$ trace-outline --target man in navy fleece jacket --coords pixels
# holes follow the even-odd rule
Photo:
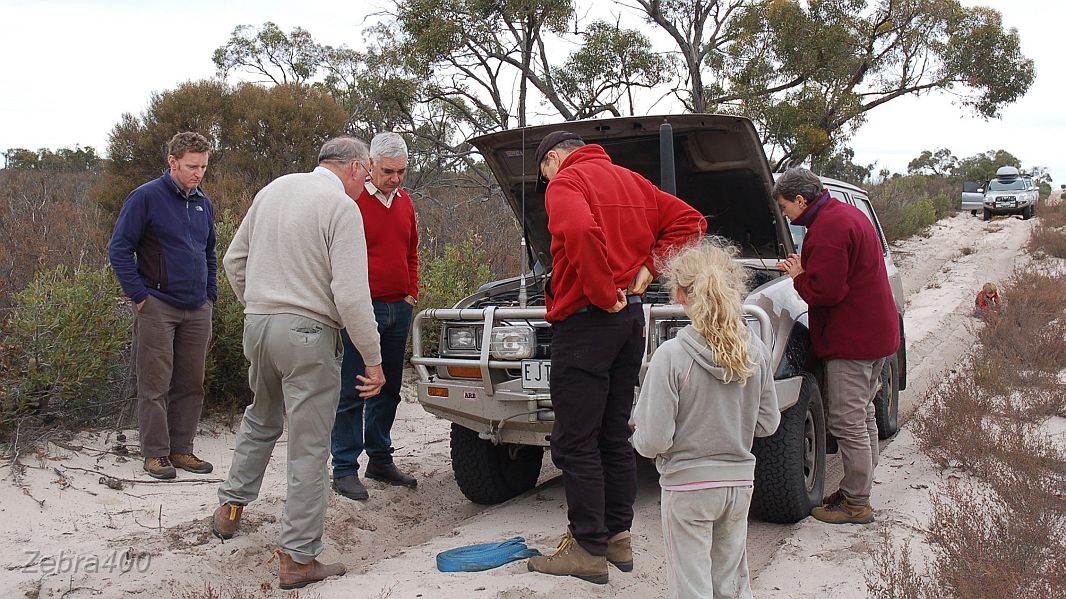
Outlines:
[[[199,186],[207,167],[211,144],[201,134],[186,132],[173,136],[167,147],[168,169],[162,176],[133,190],[122,207],[109,246],[109,259],[121,286],[135,305],[134,347],[136,364],[140,445],[146,471],[155,478],[170,479],[176,476],[175,467],[201,474],[212,472],[212,464],[195,457],[192,446],[203,403],[205,359],[212,328],[212,308],[217,296],[214,207]]]

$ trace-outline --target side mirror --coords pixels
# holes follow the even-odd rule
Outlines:
[[[984,188],[978,188],[977,191],[977,193],[984,193]]]

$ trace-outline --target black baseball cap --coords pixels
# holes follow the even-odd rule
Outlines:
[[[578,140],[583,142],[582,138],[578,135],[574,133],[566,131],[553,131],[543,138],[536,150],[536,165],[539,166],[543,161],[547,153],[563,141],[572,140]]]

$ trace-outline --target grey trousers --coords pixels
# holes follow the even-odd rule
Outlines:
[[[284,420],[288,416],[287,494],[280,535],[280,548],[299,563],[309,563],[321,553],[325,512],[329,496],[327,462],[330,455],[330,437],[339,398],[341,347],[339,330],[309,318],[290,314],[262,315],[247,314],[243,342],[245,355],[250,362],[249,384],[254,394],[254,401],[245,411],[238,433],[232,463],[227,480],[219,487],[219,502],[246,505],[258,498],[266,468],[277,440],[283,432]]]
[[[873,399],[877,389],[878,381],[885,359],[873,360],[827,360],[826,365],[826,396],[828,404],[827,428],[837,441],[842,460],[844,474],[840,484],[841,493],[853,504],[869,505],[874,473],[879,458],[878,436]]]
[[[143,457],[163,457],[173,453],[193,453],[193,442],[200,417],[205,394],[204,381],[206,356],[212,332],[212,303],[206,302],[200,308],[189,310],[175,307],[149,294],[142,307],[136,314],[134,334],[137,383],[139,434],[141,451]]]
[[[663,490],[661,496],[661,513],[670,596],[674,599],[751,599],[750,578],[746,558],[747,517],[752,496],[752,487],[724,487],[698,490],[676,491]]]

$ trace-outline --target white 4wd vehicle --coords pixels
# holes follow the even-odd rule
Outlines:
[[[997,170],[996,177],[988,182],[983,201],[983,220],[988,221],[994,215],[1001,215],[1020,214],[1025,221],[1034,215],[1036,204],[1039,198],[1039,192],[1038,188],[1031,178],[1021,175],[1016,167],[1004,166]]]
[[[451,309],[430,309],[416,315],[413,325],[413,362],[419,374],[418,399],[426,411],[452,422],[451,453],[454,474],[461,491],[474,502],[489,504],[505,501],[532,488],[538,479],[545,447],[549,445],[554,415],[549,391],[551,326],[544,319],[544,283],[550,276],[549,232],[533,149],[548,132],[564,128],[603,146],[614,162],[638,172],[699,210],[708,219],[708,232],[731,239],[741,250],[738,258],[750,272],[752,290],[745,300],[747,323],[771,350],[782,417],[780,428],[772,437],[755,439],[756,468],[752,515],[773,522],[797,522],[822,499],[827,441],[824,407],[819,389],[824,367],[811,351],[806,305],[794,289],[791,278],[775,270],[776,261],[799,249],[804,228],[789,225],[770,196],[773,177],[753,125],[747,119],[721,115],[687,115],[590,120],[501,132],[473,139],[502,188],[503,195],[522,223],[533,264],[525,276],[489,283]],[[687,324],[684,314],[657,281],[647,291],[643,305],[647,335],[643,371],[658,346]],[[894,434],[898,426],[898,393],[907,380],[904,344],[898,353],[886,362],[877,399],[877,421],[882,439]],[[881,231],[865,192],[845,183],[824,179],[834,197],[859,207]],[[884,251],[903,331],[901,283],[881,234]],[[432,323],[442,326],[439,347],[424,347],[425,328]]]

